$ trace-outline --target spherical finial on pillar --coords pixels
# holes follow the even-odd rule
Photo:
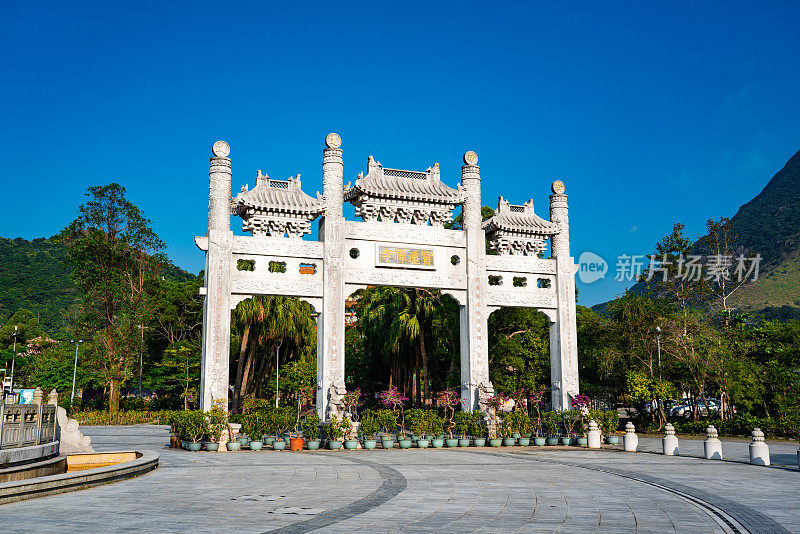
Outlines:
[[[463,156],[463,160],[465,164],[470,165],[476,165],[478,161],[478,156],[475,152],[470,150],[466,152]]]
[[[557,180],[552,183],[551,188],[552,192],[555,194],[563,194],[565,190],[565,185],[562,180]]]
[[[222,157],[226,158],[230,153],[230,149],[229,144],[222,140],[219,140],[213,144],[212,149],[213,154],[217,157]]]
[[[328,148],[339,148],[341,145],[341,137],[336,133],[332,132],[327,135],[325,139],[325,143]]]

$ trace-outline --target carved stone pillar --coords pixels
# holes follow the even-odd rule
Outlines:
[[[469,151],[464,156],[461,182],[465,196],[463,207],[463,228],[466,235],[466,257],[467,292],[466,303],[460,310],[460,323],[461,385],[462,409],[471,411],[480,409],[480,390],[484,396],[493,393],[493,388],[489,380],[486,293],[487,278],[485,268],[485,234],[481,226],[481,181],[476,153]]]
[[[553,193],[550,197],[550,220],[558,225],[559,233],[551,237],[551,255],[556,261],[557,270],[556,279],[557,311],[555,320],[550,325],[551,383],[552,409],[557,410],[571,409],[571,399],[579,393],[577,350],[575,287],[574,277],[576,270],[573,259],[570,255],[568,207],[563,182],[557,181],[552,184]]]
[[[338,134],[332,133],[325,138],[326,147],[323,152],[323,196],[325,204],[324,215],[320,222],[319,233],[319,240],[324,243],[323,260],[323,300],[321,312],[317,320],[317,383],[316,402],[318,416],[323,420],[329,420],[331,415],[343,416],[343,398],[345,392],[344,375],[345,339],[345,322],[344,253],[345,229],[343,214],[343,153],[340,148],[341,140]]]
[[[231,201],[231,161],[228,157],[231,148],[223,141],[218,141],[213,146],[214,157],[210,158],[209,187],[208,249],[206,254],[205,269],[205,282],[206,294],[204,299],[201,389],[200,410],[210,410],[212,399],[222,399],[227,410],[229,371],[230,332],[231,313],[230,308],[230,271],[232,260],[233,233],[230,229]]]

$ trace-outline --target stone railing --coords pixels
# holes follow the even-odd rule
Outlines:
[[[53,390],[44,404],[43,391],[37,387],[31,404],[0,404],[0,449],[5,449],[32,446],[54,442],[57,438],[57,407],[58,401],[57,392]]]

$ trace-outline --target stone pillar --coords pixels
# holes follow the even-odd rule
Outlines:
[[[326,147],[323,152],[323,194],[325,206],[324,214],[319,224],[319,240],[324,243],[323,262],[323,301],[321,311],[317,320],[317,382],[316,403],[318,416],[324,421],[329,419],[331,415],[342,416],[344,407],[342,397],[345,393],[344,372],[345,344],[345,296],[344,280],[345,242],[345,223],[343,215],[343,153],[341,149],[341,139],[337,133],[330,133],[325,140]]]
[[[764,435],[760,428],[754,428],[752,435],[752,441],[749,447],[750,463],[754,465],[768,466],[771,465],[769,449],[768,445],[764,442]]]
[[[48,399],[47,404],[58,406],[58,393],[56,389],[52,389],[48,396]]]
[[[626,432],[623,438],[623,447],[624,451],[629,452],[637,452],[638,444],[638,437],[635,433],[635,428],[632,422],[629,421],[626,425]]]
[[[34,391],[31,405],[36,405],[41,406],[43,402],[43,392],[38,386]]]
[[[472,150],[464,154],[461,184],[465,197],[463,208],[463,229],[466,235],[466,260],[467,291],[466,304],[460,308],[460,333],[461,385],[462,410],[469,411],[481,409],[481,400],[493,395],[494,391],[489,379],[488,358],[488,348],[486,294],[487,280],[485,266],[485,233],[482,228],[481,203],[481,181],[477,155]]]
[[[663,455],[679,455],[679,451],[678,440],[675,434],[675,429],[671,423],[667,423],[665,427],[665,435],[662,441]]]
[[[599,430],[598,425],[594,420],[590,420],[588,424],[587,441],[587,447],[591,449],[597,449],[601,448],[601,434]]]
[[[227,410],[229,373],[230,329],[231,318],[230,301],[230,272],[232,261],[232,252],[233,234],[230,228],[231,204],[231,161],[228,157],[231,148],[223,141],[217,141],[212,148],[214,155],[210,160],[209,181],[208,248],[205,261],[205,282],[206,294],[204,299],[201,388],[200,409],[206,411],[210,409],[212,400],[223,399],[223,407]]]
[[[709,425],[706,430],[707,436],[706,440],[704,440],[704,455],[705,459],[715,459],[719,460],[723,459],[722,452],[722,446],[721,442],[718,438],[718,433],[713,425]]]
[[[559,233],[551,237],[551,257],[556,260],[556,278],[557,318],[550,325],[551,382],[552,408],[557,411],[571,409],[572,397],[579,394],[575,289],[574,277],[576,270],[573,259],[570,255],[568,206],[563,182],[555,181],[551,187],[553,193],[550,197],[550,220],[559,227]]]

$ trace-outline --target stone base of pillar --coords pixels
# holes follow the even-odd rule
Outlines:
[[[756,441],[751,443],[749,447],[750,463],[754,465],[767,466],[771,465],[770,454],[768,445],[762,441]]]
[[[723,460],[722,451],[722,444],[720,440],[716,438],[709,438],[704,441],[704,455],[705,459],[712,460]]]
[[[662,441],[663,454],[668,456],[673,455],[679,455],[679,447],[678,438],[673,435],[671,436],[665,436]]]

